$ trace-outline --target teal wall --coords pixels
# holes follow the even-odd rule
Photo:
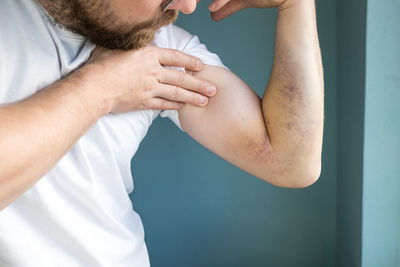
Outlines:
[[[398,154],[400,150],[400,108],[398,104],[400,97],[400,37],[398,28],[400,24],[400,2],[396,0],[379,1],[375,0],[339,0],[338,13],[338,110],[339,117],[338,138],[338,226],[337,230],[338,242],[338,266],[389,267],[400,266],[400,159]]]
[[[400,121],[400,29],[400,0],[384,0],[385,4],[377,0],[369,0],[367,9],[366,74],[365,115],[364,163],[363,210],[363,233],[362,244],[363,248],[362,257],[363,267],[383,267],[400,266]]]
[[[337,45],[338,49],[338,102],[338,190],[337,194],[338,202],[338,220],[337,237],[338,267],[361,267],[362,194],[363,172],[364,107],[365,81],[365,52],[366,0],[339,0],[337,13],[338,23]]]
[[[321,177],[313,186],[303,189],[283,189],[268,184],[242,171],[201,146],[166,119],[158,119],[153,123],[132,162],[132,169],[135,189],[131,196],[134,207],[143,220],[151,263],[153,267],[232,266],[308,266],[336,266],[336,209],[337,145],[336,91],[337,85],[336,2],[324,0],[317,3],[318,23],[325,75],[325,129]],[[202,0],[194,14],[180,17],[177,24],[198,35],[211,51],[216,52],[227,66],[245,80],[261,96],[268,81],[273,59],[273,43],[276,15],[276,10],[245,10],[217,24],[211,20],[206,7],[211,2]]]

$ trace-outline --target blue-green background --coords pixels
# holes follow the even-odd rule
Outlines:
[[[317,20],[324,67],[325,83],[325,123],[321,177],[315,184],[305,189],[283,189],[268,184],[242,171],[201,146],[166,119],[156,119],[131,163],[135,189],[131,197],[135,210],[142,216],[151,263],[153,267],[186,266],[273,266],[369,266],[373,267],[400,266],[400,143],[400,108],[396,105],[400,100],[400,35],[398,31],[400,0],[375,1],[369,0],[317,0]],[[193,15],[180,15],[177,24],[199,37],[211,51],[217,53],[226,65],[243,79],[262,97],[272,67],[274,34],[277,10],[244,10],[217,24],[210,19],[207,7],[210,1],[203,0]]]

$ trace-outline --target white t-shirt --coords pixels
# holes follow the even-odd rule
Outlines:
[[[167,117],[180,127],[177,111],[144,110],[118,114],[109,114],[99,119],[91,128],[55,166],[29,190],[0,212],[0,266],[67,267],[109,266],[116,267],[141,267],[150,266],[141,219],[133,209],[129,195],[133,189],[130,162],[153,120],[159,115]],[[0,0],[0,104],[11,103],[26,98],[69,73],[87,60],[94,45],[81,36],[64,30],[48,22],[48,15],[38,3],[32,0]],[[197,38],[177,26],[170,25],[159,29],[154,44],[161,47],[177,49],[198,57],[206,64],[222,66],[221,62],[215,54],[208,52],[205,46]]]

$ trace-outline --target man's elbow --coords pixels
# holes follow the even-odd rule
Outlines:
[[[308,170],[303,170],[302,172],[298,172],[293,174],[289,181],[289,188],[305,188],[310,186],[314,184],[319,178],[321,174],[321,168],[319,165],[318,167],[314,167]]]
[[[310,186],[316,183],[321,175],[321,164],[314,164],[313,166],[309,167],[296,168],[292,173],[290,178],[289,176],[288,178],[288,187],[291,188],[305,188]]]
[[[285,171],[275,173],[275,178],[272,183],[277,186],[285,188],[305,188],[310,186],[314,184],[319,178],[321,174],[321,165],[319,164],[312,167],[308,167],[294,168],[289,172]],[[268,181],[267,179],[264,180]]]

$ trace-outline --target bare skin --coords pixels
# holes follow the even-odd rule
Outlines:
[[[161,57],[162,51],[156,48],[146,48],[135,51],[113,51],[103,48],[96,48],[87,64],[73,73],[66,79],[59,81],[26,100],[0,109],[0,147],[1,155],[8,155],[0,159],[0,208],[4,208],[39,180],[58,161],[98,118],[112,111],[116,113],[145,108],[178,109],[182,127],[192,138],[231,163],[265,181],[278,186],[295,188],[308,186],[314,183],[320,175],[323,126],[323,73],[316,24],[314,0],[216,0],[212,15],[213,20],[220,20],[243,8],[252,7],[268,8],[275,7],[279,9],[277,26],[274,64],[270,80],[262,100],[239,77],[224,69],[210,66],[196,67],[194,60],[172,51]],[[130,1],[128,6],[123,6],[124,0],[115,0],[111,8],[117,13],[121,9],[121,23],[129,21],[129,17],[140,11],[142,21],[152,18],[161,5],[160,0],[146,0]],[[155,65],[179,65],[195,71],[185,76],[159,69],[156,73],[150,69]],[[218,87],[218,93],[210,98],[207,106],[199,107],[197,100],[200,94],[206,95],[206,80]],[[191,14],[195,7],[196,0],[176,0],[169,9]],[[146,79],[151,86],[132,88],[132,79],[139,81]],[[146,60],[148,68],[132,78],[136,66],[142,66]],[[129,64],[133,69],[120,73]],[[90,97],[95,87],[98,97]],[[69,113],[64,110],[76,110],[76,113]],[[121,78],[115,83],[116,74]],[[187,103],[180,109],[180,103]]]
[[[232,73],[222,68],[207,66],[194,76],[205,78],[217,85],[218,93],[205,108],[199,108],[188,105],[179,110],[181,124],[184,130],[197,141],[215,153],[243,170],[272,184],[283,187],[296,188],[308,186],[316,182],[320,174],[323,132],[324,91],[323,72],[316,25],[314,0],[261,1],[257,0],[220,0],[213,2],[216,6],[212,15],[213,19],[220,20],[239,10],[248,6],[265,7],[277,6],[279,11],[276,32],[274,65],[269,83],[261,100],[247,85]]]

